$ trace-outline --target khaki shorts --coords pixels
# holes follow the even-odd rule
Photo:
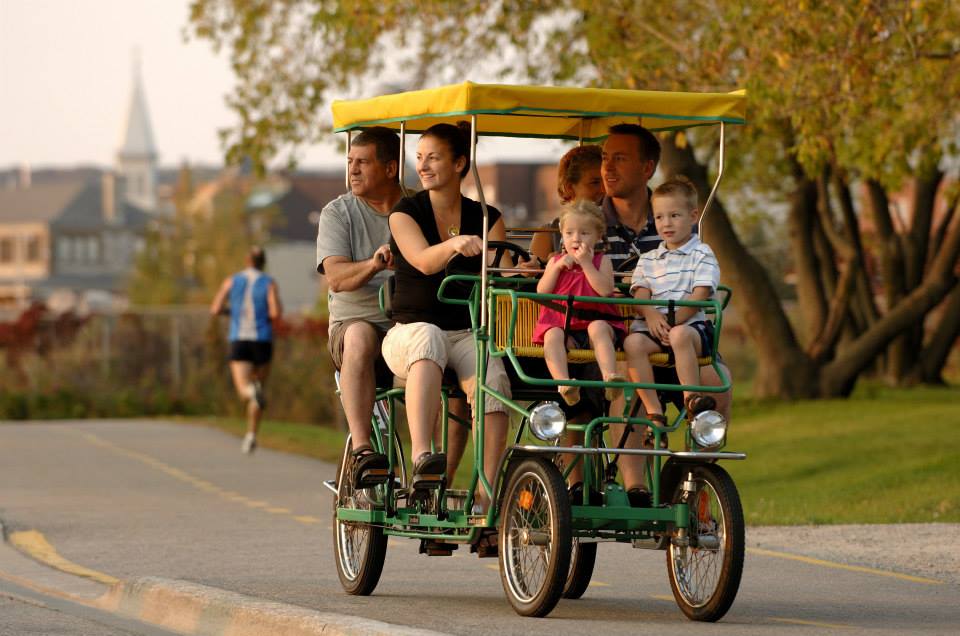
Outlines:
[[[378,340],[382,343],[386,330],[381,326],[371,322],[360,319],[349,319],[344,321],[333,322],[328,325],[328,349],[335,367],[338,371],[342,368],[345,337],[348,328],[354,323],[363,322],[370,325],[376,333]],[[377,388],[390,388],[393,384],[392,375],[381,354],[373,361]]]
[[[388,331],[383,341],[382,350],[383,356],[391,370],[396,376],[405,380],[411,364],[424,359],[433,361],[442,369],[451,368],[456,372],[461,387],[472,407],[475,398],[476,380],[476,346],[470,329],[445,331],[430,323],[418,322],[417,323],[397,324]],[[510,384],[500,359],[487,357],[486,380],[488,386],[507,397],[511,395]],[[485,398],[484,413],[507,412],[506,405],[488,394]]]

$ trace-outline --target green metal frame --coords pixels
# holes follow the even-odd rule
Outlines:
[[[744,454],[719,451],[699,452],[686,427],[686,453],[658,449],[661,436],[679,430],[686,420],[682,410],[671,424],[662,427],[643,417],[628,417],[635,397],[626,399],[622,416],[602,414],[585,423],[569,423],[566,429],[584,433],[584,447],[576,448],[524,445],[520,443],[531,409],[486,385],[487,356],[506,359],[522,382],[552,395],[558,380],[530,377],[523,369],[513,346],[519,299],[546,300],[568,300],[567,296],[521,291],[523,287],[535,285],[536,280],[487,276],[487,325],[480,328],[480,275],[447,275],[437,292],[440,302],[468,307],[476,349],[477,381],[474,404],[482,404],[488,394],[522,417],[515,441],[503,454],[497,482],[490,485],[483,471],[484,441],[483,413],[475,413],[472,424],[476,428],[471,482],[462,497],[463,505],[449,509],[446,496],[437,502],[439,509],[426,514],[408,503],[400,508],[396,480],[389,480],[382,488],[384,505],[371,511],[338,507],[338,519],[383,526],[385,534],[458,543],[476,541],[480,529],[499,525],[499,506],[493,504],[485,515],[470,515],[474,492],[479,484],[495,503],[507,467],[513,457],[540,454],[572,453],[576,459],[563,471],[566,478],[577,463],[582,461],[584,477],[583,500],[571,502],[572,527],[577,537],[627,542],[638,539],[650,539],[671,525],[685,529],[689,522],[689,507],[683,503],[668,504],[661,501],[660,483],[663,457],[677,456],[689,461],[744,458]],[[732,293],[726,287],[723,300],[675,301],[675,305],[701,308],[714,318],[713,367],[724,384],[720,387],[585,380],[563,381],[581,387],[621,387],[634,396],[633,388],[719,392],[729,391],[730,381],[716,359],[722,324],[722,313]],[[631,508],[622,487],[605,482],[604,470],[606,457],[617,454],[649,455],[647,480],[653,500],[653,508]],[[604,435],[614,424],[652,428],[656,440],[655,449],[626,451],[604,447]],[[398,460],[395,451],[397,401],[403,401],[403,388],[378,391],[376,398],[388,400],[389,412],[385,435],[372,435],[376,450],[387,454],[391,474],[396,474]],[[496,327],[495,303],[498,296],[509,296],[511,304],[506,347],[499,348],[491,336]],[[596,303],[637,305],[666,305],[661,301],[615,298],[577,297],[573,299]],[[446,448],[449,422],[448,389],[442,391],[442,444]],[[452,284],[471,285],[468,298],[453,298],[447,292]],[[604,495],[604,505],[590,505],[589,492],[598,491]]]

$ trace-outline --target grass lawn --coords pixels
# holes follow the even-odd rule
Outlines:
[[[858,390],[851,399],[779,403],[755,403],[742,400],[736,404],[728,449],[747,452],[748,460],[722,463],[739,485],[748,525],[931,522],[960,522],[960,393],[955,389],[893,389],[868,385]],[[261,428],[260,445],[338,462],[344,437],[336,430],[319,426],[269,421]],[[245,424],[239,420],[210,418],[184,420],[213,425],[241,436]],[[463,487],[467,479],[466,465],[461,465],[456,486]]]

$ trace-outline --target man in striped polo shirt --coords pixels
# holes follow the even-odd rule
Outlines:
[[[266,403],[263,392],[263,385],[267,377],[272,356],[273,322],[280,318],[282,312],[277,283],[263,271],[266,258],[263,249],[255,245],[247,255],[245,269],[225,279],[211,305],[210,312],[214,317],[229,307],[230,319],[229,339],[230,343],[230,370],[237,393],[247,404],[248,427],[240,449],[248,455],[256,448],[256,436]]]
[[[660,242],[650,205],[651,191],[647,184],[655,173],[660,157],[660,144],[655,135],[640,125],[632,124],[619,124],[609,128],[609,134],[603,145],[601,172],[606,193],[602,206],[607,222],[605,251],[613,262],[615,270],[630,257],[640,255],[658,247]],[[622,456],[620,464],[632,505],[639,507],[649,505],[650,497],[645,488],[645,462],[638,457]],[[712,394],[716,401],[716,408],[729,420],[732,401],[732,390],[722,393]],[[655,367],[654,376],[657,383],[679,384],[675,369]],[[719,386],[723,383],[711,365],[700,369],[701,380],[704,385]],[[629,434],[625,444],[629,448],[639,448],[642,443],[641,434]],[[663,394],[662,399],[682,402],[682,395]],[[721,361],[726,377],[732,377]]]

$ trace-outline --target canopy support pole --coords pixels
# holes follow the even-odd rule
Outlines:
[[[400,130],[399,134],[400,138],[399,160],[398,171],[398,177],[401,190],[406,196],[405,179],[405,121],[400,121]]]
[[[483,214],[481,265],[480,324],[481,329],[485,328],[487,319],[486,312],[487,262],[488,236],[488,210],[480,179],[476,161],[477,149],[477,115],[471,115],[471,145],[470,150],[471,168]]]
[[[724,157],[725,135],[725,122],[720,121],[720,137],[718,167],[718,173],[715,182],[705,203],[699,219],[697,229],[700,240],[704,242],[703,223],[704,219],[710,206],[713,201],[724,171]]]
[[[348,191],[350,190],[350,172],[349,157],[349,153],[351,149],[352,135],[352,130],[347,130],[346,157],[346,164],[347,162],[345,173],[345,185]]]

